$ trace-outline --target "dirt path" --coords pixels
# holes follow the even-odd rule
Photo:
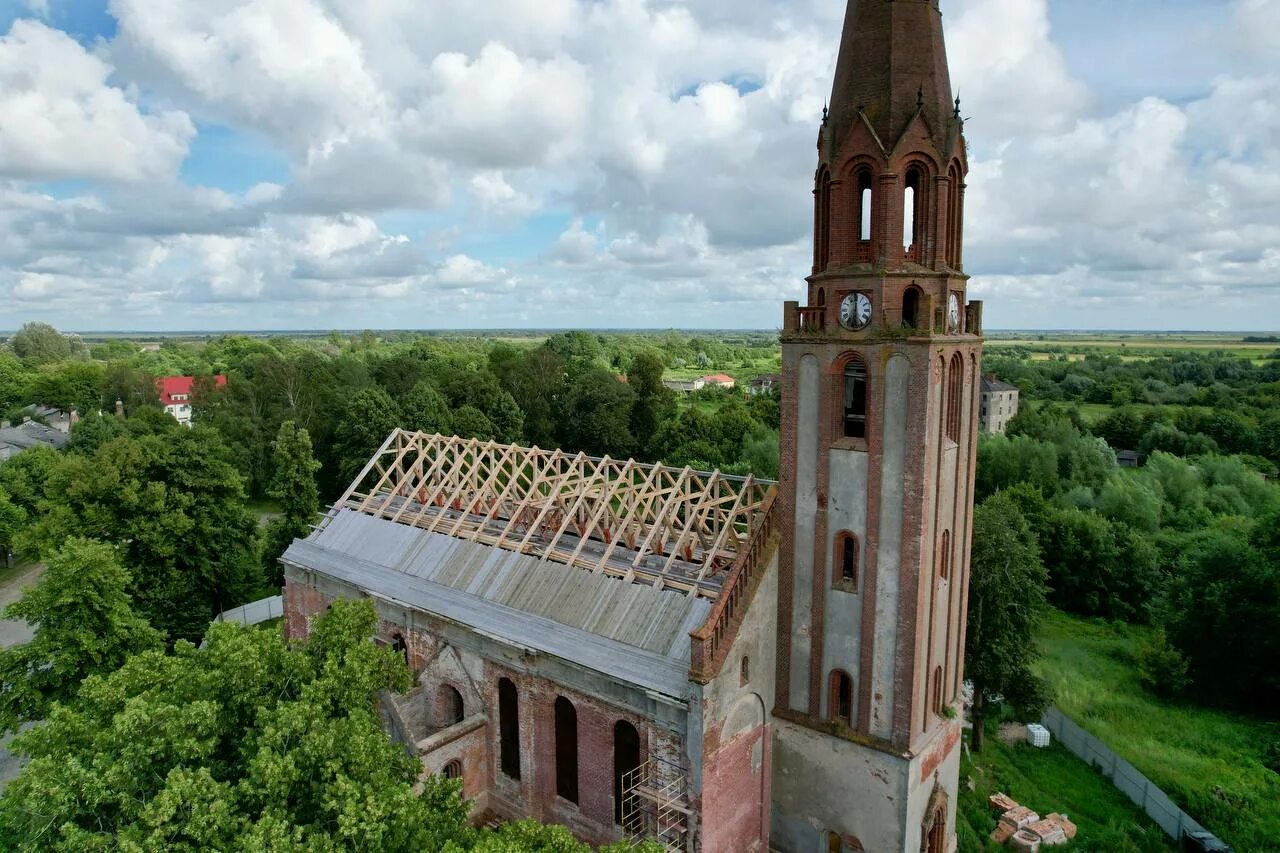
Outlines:
[[[20,598],[24,590],[36,584],[45,568],[42,564],[33,564],[0,585],[0,611],[4,607]],[[34,636],[34,631],[26,622],[19,620],[0,620],[0,648],[27,642]],[[0,790],[19,773],[22,765],[18,759],[10,753],[7,747],[10,736],[5,736],[0,742]]]

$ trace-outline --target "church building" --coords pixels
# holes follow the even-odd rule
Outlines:
[[[961,731],[960,704],[980,379],[982,303],[967,301],[962,259],[966,155],[958,102],[952,100],[938,0],[849,0],[832,97],[819,129],[814,198],[814,254],[804,300],[783,306],[781,482],[398,430],[390,436],[313,533],[284,554],[286,632],[300,638],[335,598],[370,598],[381,614],[377,640],[401,651],[414,675],[412,690],[378,700],[385,724],[429,772],[458,778],[479,819],[529,817],[565,825],[591,844],[652,837],[671,851],[821,853],[948,853],[953,850]]]

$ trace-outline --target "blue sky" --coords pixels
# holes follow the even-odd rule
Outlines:
[[[783,300],[799,297],[810,251],[809,192],[816,121],[829,88],[843,7],[839,0],[599,0],[496,0],[479,12],[464,0],[341,2],[317,0],[0,0],[0,328],[39,318],[69,329],[639,327],[776,328]],[[955,86],[963,98],[971,147],[967,266],[991,327],[1275,329],[1280,316],[1280,0],[942,0]]]

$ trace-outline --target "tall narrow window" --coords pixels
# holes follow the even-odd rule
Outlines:
[[[860,241],[870,241],[872,237],[872,209],[873,197],[871,173],[865,169],[858,173],[857,183],[858,193],[858,232]]]
[[[505,775],[516,780],[520,779],[520,761],[518,699],[516,687],[509,679],[501,678],[498,684],[500,751],[500,768]]]
[[[573,803],[579,803],[578,786],[578,742],[576,710],[569,700],[561,696],[556,699],[554,705],[555,727],[555,750],[557,795]]]
[[[859,541],[853,533],[847,531],[843,531],[838,534],[837,541],[836,557],[839,573],[838,578],[840,587],[849,591],[856,592],[859,564]]]
[[[942,538],[939,573],[941,580],[948,581],[950,577],[951,539],[949,531],[943,531]]]
[[[740,686],[746,686],[749,682],[750,678],[749,659],[746,655],[742,657],[740,667]]]
[[[831,182],[829,174],[824,167],[818,174],[816,190],[815,239],[815,268],[820,272],[826,269],[829,263],[830,249],[830,192]]]
[[[844,392],[843,396],[844,410],[843,416],[845,437],[866,438],[867,392],[867,377],[865,365],[857,359],[852,359],[846,366],[844,372]]]
[[[618,721],[614,728],[614,793],[615,823],[622,825],[625,817],[635,813],[635,793],[623,793],[627,779],[640,765],[640,741],[639,734],[635,727],[626,721]]]
[[[911,167],[906,174],[904,201],[904,249],[908,257],[920,262],[923,258],[924,192],[924,175],[918,167]]]
[[[958,167],[953,164],[949,171],[950,183],[948,223],[948,257],[950,266],[956,269],[960,269],[962,264],[962,204],[963,180]]]
[[[841,721],[852,728],[852,679],[847,673],[841,670],[835,670],[831,673],[829,685],[829,700],[828,715],[829,719]]]
[[[943,676],[943,671],[941,665],[935,668],[933,676],[933,702],[935,713],[939,716],[943,715],[944,708],[942,682]]]
[[[945,422],[946,436],[958,444],[960,438],[961,400],[963,388],[963,360],[959,353],[955,353],[949,365],[947,376],[946,391],[947,397],[945,411]]]

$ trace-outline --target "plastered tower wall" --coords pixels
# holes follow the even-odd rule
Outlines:
[[[814,260],[805,307],[789,302],[784,312],[781,523],[772,841],[779,851],[835,849],[942,853],[953,848],[960,731],[955,706],[961,685],[978,412],[982,304],[967,302],[963,260],[963,198],[967,161],[958,104],[952,102],[937,0],[852,0],[849,5],[831,104],[819,134],[814,193]]]

